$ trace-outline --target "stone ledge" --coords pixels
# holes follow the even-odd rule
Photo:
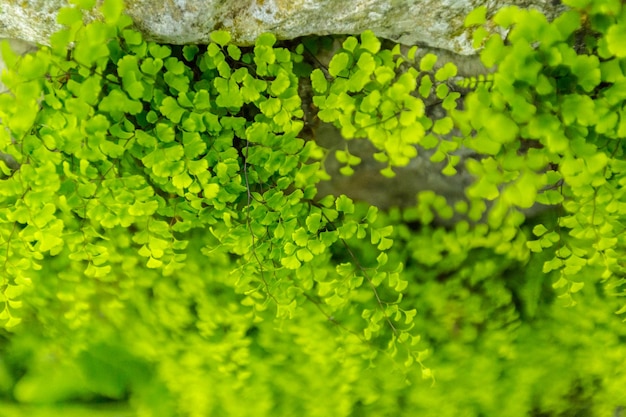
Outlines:
[[[226,29],[232,33],[234,42],[241,45],[251,45],[261,33],[272,32],[279,39],[292,39],[306,35],[357,34],[370,29],[379,37],[407,45],[421,45],[448,50],[461,54],[473,54],[469,35],[463,26],[464,17],[477,6],[487,5],[489,15],[506,5],[536,8],[551,18],[562,9],[558,1],[532,0],[408,0],[401,1],[381,0],[355,0],[351,1],[317,0],[184,0],[171,1],[150,0],[126,0],[127,11],[147,39],[170,44],[208,43],[210,33],[217,29]],[[0,0],[0,37],[21,39],[36,43],[46,44],[48,37],[59,28],[55,20],[59,8],[66,4],[68,0],[26,0],[18,2],[11,0]]]

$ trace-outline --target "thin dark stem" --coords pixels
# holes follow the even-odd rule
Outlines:
[[[275,297],[271,294],[268,283],[265,277],[263,266],[255,249],[256,242],[255,235],[252,229],[250,217],[251,204],[253,197],[250,188],[247,166],[247,162],[249,149],[249,142],[246,140],[246,152],[243,163],[244,180],[246,185],[247,200],[246,215],[246,222],[248,230],[249,230],[252,242],[251,246],[252,254],[256,260],[259,266],[260,277],[265,287],[267,295],[278,305],[279,304]]]

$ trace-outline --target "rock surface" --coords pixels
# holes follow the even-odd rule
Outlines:
[[[181,44],[196,43],[207,43],[211,32],[217,29],[226,29],[232,32],[235,42],[243,45],[253,43],[258,35],[265,32],[272,32],[280,39],[291,39],[305,35],[358,34],[368,29],[373,31],[377,36],[408,45],[416,44],[445,49],[462,54],[471,54],[473,50],[463,25],[465,15],[479,5],[487,5],[491,14],[504,5],[513,4],[522,7],[536,7],[550,17],[560,9],[559,1],[537,0],[353,0],[349,1],[321,0],[126,0],[127,11],[147,38],[165,43]],[[0,0],[0,37],[19,39],[45,44],[50,35],[58,28],[55,19],[58,9],[66,4],[68,0]]]

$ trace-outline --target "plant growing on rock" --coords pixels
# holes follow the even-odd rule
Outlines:
[[[625,332],[614,316],[623,284],[624,153],[623,90],[626,53],[620,42],[625,13],[620,2],[569,1],[571,9],[551,22],[533,11],[505,8],[488,21],[508,31],[506,37],[487,33],[483,8],[467,17],[484,65],[493,70],[487,83],[458,76],[453,63],[437,67],[435,54],[415,59],[415,50],[385,49],[372,33],[347,38],[327,68],[310,69],[304,61],[304,45],[286,48],[266,33],[250,48],[233,45],[227,32],[216,31],[208,45],[171,46],[144,41],[118,0],[105,0],[98,10],[103,19],[85,24],[82,13],[96,2],[76,0],[57,17],[66,27],[35,53],[15,57],[5,45],[2,52],[11,70],[2,77],[11,93],[0,96],[2,171],[0,194],[0,319],[6,331],[5,388],[20,402],[36,402],[100,396],[119,400],[129,394],[141,415],[254,415],[354,415],[396,413],[416,409],[454,416],[458,409],[423,401],[426,384],[406,385],[423,378],[451,387],[455,371],[479,378],[487,391],[495,391],[497,375],[507,375],[503,386],[522,384],[501,397],[514,415],[568,410],[567,398],[591,413],[619,405],[623,371],[606,377],[626,355],[618,340]],[[300,77],[310,77],[319,119],[337,124],[346,140],[370,140],[388,177],[424,149],[433,149],[432,163],[445,161],[444,175],[455,175],[460,159],[455,151],[468,147],[479,156],[464,163],[477,180],[467,190],[467,200],[451,204],[431,190],[420,194],[414,207],[384,212],[341,195],[318,198],[316,185],[326,176],[322,162],[329,151],[301,137],[304,114],[298,88]],[[594,334],[571,343],[579,365],[593,349],[609,347],[612,354],[584,372],[573,371],[567,361],[551,360],[551,368],[562,377],[547,397],[534,388],[542,373],[524,373],[524,362],[542,367],[532,329],[538,326],[540,344],[558,330],[577,335],[579,325],[598,328]],[[469,400],[459,390],[457,406],[476,415],[495,415],[502,406],[478,394]],[[360,159],[344,149],[336,154],[347,176]],[[555,208],[527,222],[522,211],[538,203]],[[44,381],[70,374],[79,381],[50,388]],[[436,227],[433,219],[466,216],[452,227]],[[429,102],[439,102],[445,113],[437,118],[425,111]],[[19,363],[29,363],[28,373],[17,382],[12,376]],[[554,302],[555,297],[578,307],[571,311]],[[384,385],[388,398],[377,392],[376,384]],[[474,353],[467,362],[462,349]],[[557,333],[559,343],[572,342]]]

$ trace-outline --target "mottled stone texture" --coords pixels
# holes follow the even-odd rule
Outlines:
[[[549,15],[556,13],[559,1],[537,0],[296,0],[126,0],[127,12],[149,39],[175,44],[204,43],[208,41],[210,32],[216,29],[226,29],[232,32],[235,42],[243,45],[253,43],[258,35],[265,32],[272,32],[280,39],[292,39],[303,35],[357,34],[369,29],[378,36],[409,45],[420,44],[464,54],[473,53],[462,23],[466,14],[478,5],[487,5],[491,13],[508,3],[524,7],[535,7]],[[43,44],[57,28],[55,21],[56,13],[68,0],[0,0],[0,37],[21,39]]]

